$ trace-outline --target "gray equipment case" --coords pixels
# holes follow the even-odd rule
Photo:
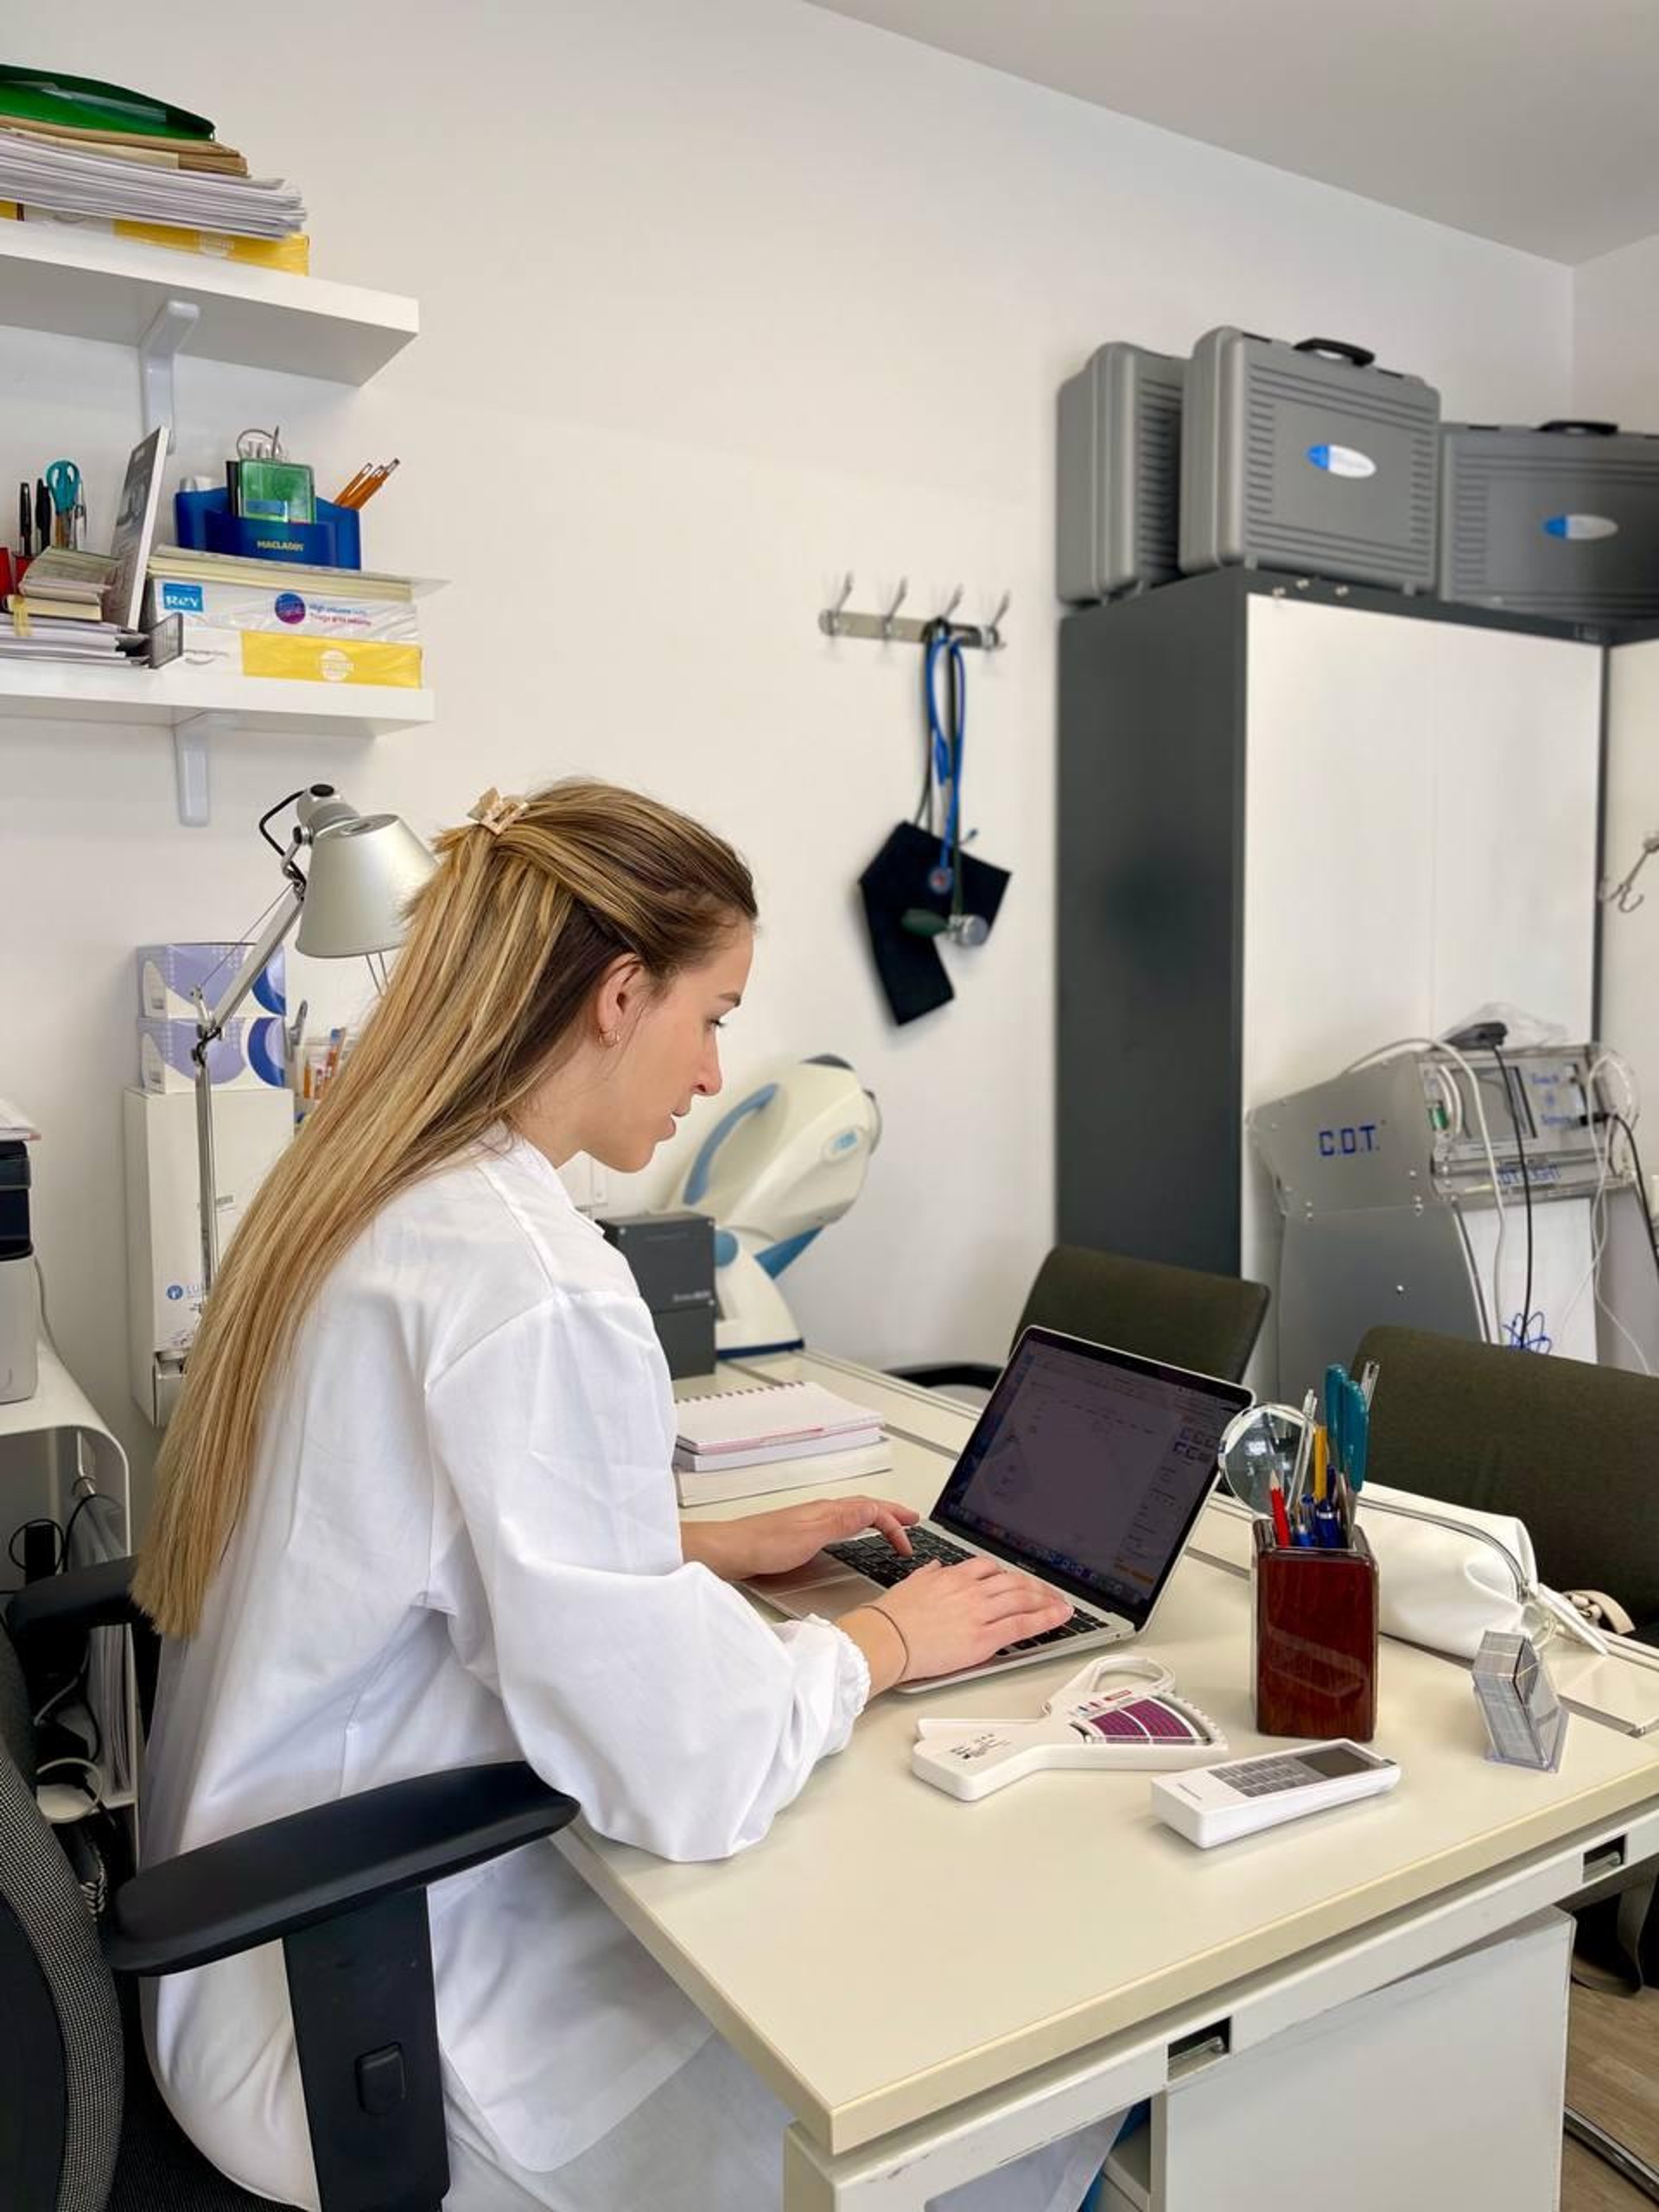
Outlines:
[[[1185,361],[1122,341],[1103,345],[1059,390],[1057,442],[1057,587],[1059,598],[1071,602],[1096,601],[1177,579],[1179,481]]]
[[[1443,433],[1440,590],[1447,600],[1568,620],[1643,620],[1659,617],[1659,437],[1618,433],[1617,424],[1552,421],[1535,429],[1448,423]]]
[[[1179,562],[1189,575],[1237,563],[1427,592],[1434,587],[1440,429],[1440,395],[1420,378],[1376,368],[1372,353],[1341,341],[1310,338],[1294,346],[1224,327],[1199,340],[1188,367],[1182,442]]]

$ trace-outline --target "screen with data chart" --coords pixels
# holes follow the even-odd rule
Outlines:
[[[1034,1329],[1024,1333],[932,1516],[945,1525],[1136,1622],[1145,1618],[1180,1553],[1212,1482],[1223,1431],[1251,1399],[1244,1388]]]

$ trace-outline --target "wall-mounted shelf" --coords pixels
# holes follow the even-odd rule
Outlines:
[[[137,347],[174,301],[198,310],[188,343],[193,356],[357,385],[366,383],[418,334],[418,304],[411,298],[315,278],[257,269],[54,224],[0,221],[0,323]]]
[[[207,823],[209,807],[209,745],[213,738],[245,732],[308,739],[373,738],[432,721],[436,712],[433,693],[423,688],[327,684],[175,667],[156,671],[0,661],[0,715],[86,723],[108,722],[168,727],[174,731],[180,820],[194,827]]]
[[[174,362],[178,353],[357,386],[367,382],[418,334],[418,303],[407,297],[189,254],[61,225],[0,220],[0,324],[135,347],[144,431],[174,424]],[[432,721],[435,709],[430,691],[397,688],[314,684],[175,667],[156,671],[66,664],[44,665],[0,661],[0,717],[160,724],[174,730],[179,819],[197,827],[210,818],[209,742],[239,730],[311,738],[372,737]]]

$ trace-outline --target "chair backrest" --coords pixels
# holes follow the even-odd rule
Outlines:
[[[1048,1254],[1034,1281],[1015,1334],[1028,1325],[1041,1325],[1224,1379],[1242,1380],[1266,1313],[1269,1293],[1257,1283],[1078,1247],[1058,1246]]]
[[[1619,1370],[1456,1339],[1426,1332],[1382,1325],[1369,1332],[1356,1353],[1356,1369],[1370,1358],[1379,1363],[1368,1472],[1376,1480],[1416,1494],[1518,1517],[1529,1530],[1542,1580],[1555,1589],[1599,1588],[1619,1601],[1640,1624],[1659,1618],[1659,1381]]]
[[[96,1928],[66,1855],[35,1800],[35,1745],[26,1685],[10,1639],[0,1627],[0,2204],[8,2212],[105,2212],[121,2134],[124,2064],[123,2032],[112,1980],[100,1952]]]

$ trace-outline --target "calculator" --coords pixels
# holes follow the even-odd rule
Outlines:
[[[1157,1778],[1151,1786],[1152,1809],[1158,1817],[1203,1849],[1277,1825],[1394,1789],[1401,1777],[1398,1764],[1348,1740],[1335,1740]]]

